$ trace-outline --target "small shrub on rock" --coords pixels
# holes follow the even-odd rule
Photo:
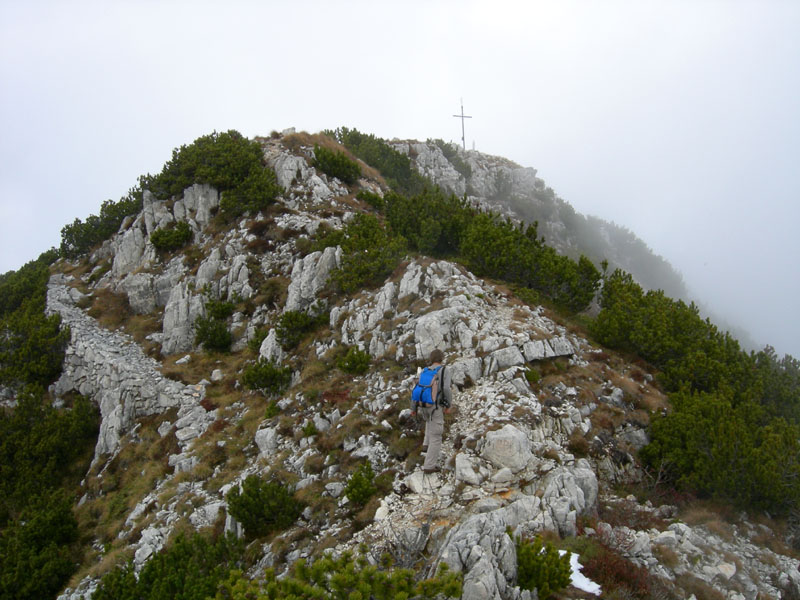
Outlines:
[[[374,472],[368,459],[352,474],[347,483],[344,492],[349,501],[359,506],[364,506],[377,491],[377,488],[374,483]]]
[[[181,221],[170,227],[156,229],[150,236],[150,240],[157,250],[164,252],[174,251],[186,245],[193,237],[193,233],[190,226],[185,221]]]
[[[571,568],[569,562],[569,554],[560,555],[557,549],[550,543],[543,544],[541,537],[530,540],[518,536],[514,538],[518,565],[517,579],[519,587],[532,591],[537,590],[539,598],[544,600],[570,584]]]
[[[243,483],[241,493],[238,488],[232,489],[226,496],[229,512],[244,528],[246,536],[251,539],[265,536],[275,531],[285,529],[292,525],[302,512],[303,506],[285,486],[275,481],[266,481],[256,476],[252,475],[247,477]]]
[[[328,322],[329,317],[327,312],[322,312],[316,315],[312,315],[301,311],[286,311],[280,318],[276,330],[278,340],[284,350],[290,350],[296,347],[305,335]]]
[[[212,352],[229,352],[232,342],[232,336],[224,321],[210,317],[200,317],[195,323],[195,342],[202,345],[205,350]]]
[[[260,359],[257,362],[246,367],[243,374],[242,382],[245,387],[258,390],[268,394],[279,394],[287,388],[291,382],[291,367],[280,367],[271,361]]]
[[[344,356],[337,361],[338,368],[347,373],[355,375],[363,375],[369,368],[371,358],[368,352],[360,350],[356,347],[351,347]]]

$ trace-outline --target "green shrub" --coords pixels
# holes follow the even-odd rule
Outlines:
[[[156,229],[150,236],[150,240],[157,250],[165,252],[169,251],[173,251],[183,247],[192,239],[193,233],[188,223],[181,221],[169,227]]]
[[[255,354],[259,354],[261,346],[264,340],[268,335],[270,331],[266,328],[259,328],[255,333],[254,337],[248,341],[248,348]]]
[[[371,192],[367,190],[360,190],[356,196],[357,199],[368,204],[374,208],[379,211],[383,211],[385,204],[383,197],[375,193]]]
[[[364,506],[377,491],[377,488],[374,483],[374,472],[368,459],[358,467],[349,478],[344,491],[349,501],[359,506]]]
[[[544,600],[570,584],[570,577],[571,571],[569,554],[560,555],[557,549],[550,543],[544,544],[538,535],[533,541],[519,537],[514,537],[517,560],[517,579],[519,587],[532,591],[537,590],[539,598]]]
[[[359,214],[346,226],[340,239],[343,255],[340,268],[332,272],[332,279],[342,292],[349,294],[368,286],[379,285],[393,272],[405,252],[406,242],[404,238],[390,236],[374,215]]]
[[[132,563],[116,568],[104,576],[92,598],[94,600],[155,599],[179,598],[185,600],[203,600],[213,596],[235,567],[240,567],[243,554],[243,543],[232,536],[220,536],[215,539],[196,533],[189,537],[179,535],[175,540],[146,562],[137,580]]]
[[[236,308],[234,302],[209,299],[205,303],[206,312],[210,318],[218,320],[224,320],[231,316]]]
[[[274,399],[269,402],[265,411],[264,419],[268,420],[276,416],[281,412],[277,402],[275,399]]]
[[[379,600],[421,598],[459,598],[462,593],[462,574],[450,571],[443,562],[434,577],[418,581],[414,570],[394,568],[390,557],[382,557],[380,565],[371,565],[362,555],[355,559],[351,552],[347,551],[336,558],[328,554],[312,562],[301,559],[293,564],[288,575],[278,578],[273,569],[267,569],[263,581],[254,581],[247,579],[239,572],[232,572],[228,580],[220,586],[216,600],[270,600],[284,598],[303,600],[375,599]]]
[[[232,335],[228,329],[227,325],[224,321],[210,317],[199,317],[195,323],[195,343],[202,345],[206,351],[213,352],[229,352],[232,342]]]
[[[360,166],[343,152],[328,149],[315,144],[314,151],[315,157],[313,162],[313,166],[319,169],[329,176],[335,177],[348,184],[353,184],[357,181],[361,174]]]
[[[255,363],[247,366],[244,371],[242,378],[243,385],[250,389],[256,389],[268,394],[279,394],[289,387],[291,380],[292,372],[290,367],[280,367],[271,361],[260,359]]]
[[[385,141],[371,134],[362,134],[357,130],[343,127],[326,133],[344,145],[349,151],[369,165],[379,170],[391,187],[400,193],[415,194],[423,190],[428,181],[412,168],[410,157],[394,149]]]
[[[173,150],[172,157],[164,166],[159,175],[142,177],[142,184],[161,200],[182,194],[186,188],[196,183],[204,183],[212,186],[222,193],[232,190],[243,193],[246,198],[251,188],[258,189],[265,185],[273,199],[281,191],[274,183],[274,173],[264,168],[262,148],[258,142],[248,140],[235,130],[231,130],[221,133],[214,133],[197,138],[192,144],[182,146]]]
[[[267,208],[282,191],[272,170],[264,167],[254,169],[241,183],[232,189],[223,192],[220,204],[220,211],[230,218],[235,218],[247,212],[254,214]]]
[[[369,368],[371,358],[368,352],[360,350],[356,347],[351,347],[344,356],[337,361],[338,368],[347,373],[357,375],[363,375]]]
[[[61,328],[61,318],[57,315],[46,316],[44,312],[49,270],[48,266],[54,258],[55,252],[46,252],[34,261],[27,263],[17,271],[10,271],[0,276],[0,384],[19,389],[30,383],[46,387],[60,375],[66,346],[70,338],[69,328]]]
[[[276,330],[277,338],[283,349],[288,351],[293,349],[298,345],[305,335],[329,322],[329,317],[327,312],[320,312],[319,314],[313,315],[300,311],[286,311],[280,316]]]
[[[304,506],[280,483],[273,481],[266,481],[254,475],[249,475],[243,483],[241,493],[236,486],[226,496],[229,513],[244,527],[245,533],[250,539],[266,536],[275,531],[285,529],[292,525],[300,515]]]
[[[116,202],[109,200],[102,203],[99,215],[90,215],[84,222],[76,218],[72,224],[66,225],[61,229],[61,236],[60,255],[66,258],[73,259],[88,252],[95,246],[108,239],[118,231],[125,217],[138,214],[142,209],[142,194],[141,189],[137,187],[129,192],[127,196]]]
[[[78,396],[71,409],[54,409],[44,397],[43,389],[31,386],[18,395],[18,404],[14,410],[0,410],[0,557],[0,598],[34,599],[54,597],[76,569],[74,556],[81,552],[77,523],[72,511],[72,492],[88,468],[97,436],[99,418],[96,409],[84,398]]]
[[[529,384],[534,385],[538,383],[541,378],[541,374],[537,369],[533,368],[527,368],[524,373],[525,377]]]

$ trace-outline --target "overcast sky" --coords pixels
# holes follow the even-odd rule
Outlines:
[[[439,138],[460,142],[459,102],[464,101],[467,146],[529,166],[577,210],[627,226],[680,271],[694,296],[751,332],[756,342],[800,358],[800,320],[798,316],[800,187],[800,1],[543,2],[235,1],[218,2],[151,0],[120,2],[0,0],[0,273],[17,268],[59,242],[62,225],[98,212],[101,201],[123,197],[141,173],[157,173],[176,147],[215,130],[236,129],[250,137],[291,127],[312,132],[344,125],[387,138]]]

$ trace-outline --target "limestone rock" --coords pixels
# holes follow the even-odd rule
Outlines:
[[[533,457],[530,442],[525,433],[512,425],[506,425],[502,429],[486,433],[486,443],[481,455],[499,468],[507,467],[515,473],[523,469]]]
[[[322,251],[314,252],[296,261],[293,266],[286,304],[284,310],[289,311],[305,310],[316,300],[317,293],[325,286],[332,270],[338,267],[341,261],[342,249],[329,247]]]
[[[153,275],[146,273],[133,273],[126,276],[120,284],[120,288],[127,294],[129,303],[133,311],[137,314],[148,314],[154,311],[156,307],[156,299],[153,287]]]
[[[270,329],[269,333],[263,340],[259,350],[259,355],[262,359],[279,364],[284,360],[285,354],[277,338],[277,333],[275,329]]]
[[[163,331],[162,354],[167,355],[179,352],[190,351],[194,346],[194,323],[198,317],[205,316],[205,309],[202,297],[191,294],[186,283],[182,283],[173,288],[165,308],[163,324]]]

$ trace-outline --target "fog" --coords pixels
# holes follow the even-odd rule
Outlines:
[[[249,137],[291,127],[312,132],[344,125],[384,137],[461,140],[460,99],[465,103],[467,146],[529,166],[578,211],[628,227],[681,272],[694,298],[749,332],[759,346],[769,343],[780,352],[800,356],[800,323],[795,309],[800,281],[800,237],[794,231],[800,219],[800,114],[800,4],[793,2],[435,2],[226,2],[17,2],[0,0],[0,273],[17,268],[60,241],[61,226],[98,211],[101,201],[123,197],[141,174],[158,172],[175,147],[215,130],[237,129]]]

